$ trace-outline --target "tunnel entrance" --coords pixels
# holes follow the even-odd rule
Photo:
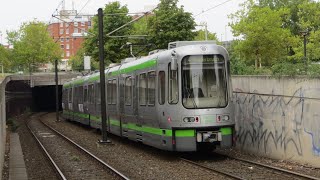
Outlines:
[[[56,109],[56,95],[55,90],[56,86],[54,85],[50,86],[37,86],[32,88],[32,108],[31,108],[33,112],[48,111],[55,111]],[[61,102],[62,96],[62,85],[59,85],[58,88],[59,93],[58,94],[58,99],[59,99],[58,103],[59,107],[59,111],[62,110]]]

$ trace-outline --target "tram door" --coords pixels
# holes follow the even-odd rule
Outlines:
[[[165,64],[161,64],[158,66],[157,83],[157,96],[158,110],[157,112],[159,124],[160,128],[162,127],[166,127],[167,120],[166,107],[166,85],[167,84],[166,81],[166,70],[167,66]]]

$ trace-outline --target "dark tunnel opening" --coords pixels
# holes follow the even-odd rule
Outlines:
[[[31,110],[34,112],[39,112],[44,111],[48,112],[51,111],[51,112],[56,110],[56,94],[55,92],[56,86],[52,85],[54,86],[37,86],[32,88],[32,105]],[[63,110],[62,109],[61,103],[62,95],[62,85],[59,85],[58,88],[58,99],[59,111]]]

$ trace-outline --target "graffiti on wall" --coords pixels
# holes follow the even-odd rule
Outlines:
[[[310,148],[315,155],[320,155],[320,116],[317,111],[320,106],[320,99],[306,98],[307,97],[313,97],[312,93],[320,92],[319,89],[307,89],[299,88],[290,96],[275,95],[272,91],[270,94],[259,94],[259,92],[255,91],[251,93],[245,93],[240,89],[236,89],[236,91],[233,95],[236,105],[236,117],[237,121],[236,125],[237,133],[237,141],[241,148],[248,148],[268,154],[274,151],[279,151],[285,153],[290,152],[302,156],[305,150],[303,138],[306,134],[312,139],[312,144]]]

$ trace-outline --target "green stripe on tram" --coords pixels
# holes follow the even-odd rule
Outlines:
[[[232,128],[231,127],[227,127],[225,128],[220,128],[221,134],[224,135],[232,135]]]
[[[111,72],[111,76],[116,76],[122,74],[127,73],[138,70],[149,68],[155,66],[157,63],[157,59],[152,59],[150,60],[149,60],[140,64],[135,65],[119,70]],[[82,79],[77,79],[73,81],[69,82],[65,84],[64,83],[64,88],[68,88],[72,86],[73,85],[81,85],[85,83],[86,82],[91,82],[98,81],[100,77],[99,75],[94,75],[96,76],[88,77],[90,78],[86,80]]]
[[[125,123],[127,124],[122,124],[122,127],[125,128],[132,130],[143,132],[156,135],[163,136],[172,137],[173,133],[173,131],[169,129],[163,129],[146,126],[139,126],[135,124],[131,123]],[[187,130],[175,130],[175,136],[178,137],[195,137],[195,130],[191,130],[189,129]],[[110,119],[110,124],[114,126],[120,126],[120,120]],[[73,112],[75,116],[81,117],[84,118],[89,118],[89,114],[84,114],[76,112]],[[100,116],[96,116],[90,115],[90,119],[92,120],[101,122],[101,118]],[[72,115],[72,112],[66,111],[66,115],[67,113],[71,113]],[[222,128],[220,129],[225,129],[226,132],[228,128]]]
[[[120,74],[127,73],[138,70],[144,69],[155,66],[157,62],[157,60],[156,59],[152,59],[148,61],[140,64],[135,65],[119,70],[111,72],[111,76],[115,76]]]

